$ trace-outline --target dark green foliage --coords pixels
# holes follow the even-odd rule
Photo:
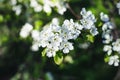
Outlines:
[[[117,71],[117,67],[114,67],[110,66],[106,63],[104,61],[105,54],[102,50],[103,45],[102,44],[101,33],[93,39],[94,38],[90,35],[85,35],[87,34],[80,35],[78,39],[74,41],[71,42],[74,42],[75,49],[68,54],[63,54],[61,57],[61,53],[54,58],[55,59],[51,58],[44,57],[45,53],[41,54],[43,50],[41,47],[38,52],[32,52],[30,49],[32,42],[31,38],[29,37],[26,39],[21,39],[19,36],[19,32],[22,27],[27,21],[34,25],[36,30],[37,29],[41,30],[42,26],[43,26],[49,23],[52,19],[52,18],[57,17],[59,18],[61,23],[62,23],[64,19],[69,19],[74,18],[72,19],[77,20],[75,16],[68,10],[67,10],[63,16],[59,15],[53,8],[51,15],[48,15],[44,12],[36,13],[31,9],[29,9],[25,6],[28,4],[26,4],[28,0],[22,4],[23,10],[20,16],[16,16],[14,12],[12,10],[10,5],[9,4],[9,0],[0,0],[0,80],[9,80],[13,78],[14,78],[14,80],[49,80],[49,76],[46,74],[49,72],[49,73],[54,79],[55,80],[113,80],[116,75]],[[81,8],[85,7],[88,9],[86,10],[91,10],[95,15],[98,21],[95,25],[100,24],[100,26],[97,26],[100,30],[101,26],[100,21],[98,16],[100,12],[104,12],[108,14],[116,24],[119,28],[120,23],[120,19],[115,4],[118,0],[68,0],[69,5],[70,5],[72,10],[77,14],[75,15],[80,15],[79,11],[80,12]],[[86,42],[86,41],[91,44],[90,45],[87,49],[81,49],[78,44]],[[72,60],[72,62],[66,61],[65,58],[66,56],[70,56],[70,60]],[[16,78],[17,75],[20,75],[20,79]],[[59,65],[55,65],[54,60],[57,64],[61,64]],[[27,78],[24,77],[27,76]]]

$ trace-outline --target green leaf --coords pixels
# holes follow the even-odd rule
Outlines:
[[[94,36],[90,35],[85,36],[87,37],[87,40],[93,43],[94,41]]]
[[[98,25],[98,27],[101,27],[103,24],[101,21]]]
[[[57,53],[59,54],[56,54],[54,58],[54,62],[58,65],[60,65],[62,63],[63,59],[63,55],[61,53]]]
[[[50,16],[52,12],[47,12],[47,14],[46,12],[47,16]]]
[[[43,23],[41,20],[37,20],[36,22],[35,20],[34,26],[35,24],[35,29],[39,30],[41,27]]]
[[[64,61],[72,64],[74,62],[71,56],[67,55],[64,60]]]
[[[109,61],[109,57],[108,56],[104,58],[104,61],[107,62]]]
[[[43,58],[46,54],[46,47],[42,52],[42,56]]]
[[[0,22],[4,22],[2,21],[4,20],[2,15],[0,13]]]

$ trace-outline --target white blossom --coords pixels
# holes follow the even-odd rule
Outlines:
[[[107,14],[104,14],[102,11],[100,14],[100,18],[104,23],[102,27],[102,31],[106,32],[112,30],[114,27],[112,22],[110,22],[110,20]]]
[[[35,12],[41,12],[42,10],[42,5],[41,5],[36,1],[38,0],[30,0],[30,7],[32,7],[33,8]]]
[[[50,57],[54,57],[56,55],[56,51],[52,48],[47,48],[46,51],[46,53],[47,51],[46,56]]]
[[[13,6],[12,10],[16,12],[15,13],[16,15],[20,15],[20,14],[22,11],[22,6],[20,5],[16,5],[14,6]]]
[[[107,22],[103,24],[102,29],[103,31],[108,30],[112,30],[114,28],[112,23],[111,22]]]
[[[76,39],[81,33],[82,28],[83,30],[83,26],[77,23],[74,23],[73,31],[72,29],[71,31],[71,35],[73,39]]]
[[[93,15],[91,11],[86,11],[85,7],[84,9],[83,7],[80,13],[82,15],[83,19],[88,19],[94,22],[96,22],[95,16]]]
[[[60,49],[63,50],[63,53],[69,53],[69,50],[73,50],[74,49],[72,43],[68,42],[62,42],[60,46]]]
[[[45,31],[44,30],[40,32],[40,41],[39,46],[46,47],[48,44],[49,46],[49,40],[48,40],[50,36],[51,34],[51,36],[54,35],[52,32],[51,33],[49,29]]]
[[[59,25],[59,21],[58,18],[54,18],[53,17],[52,22],[54,25]]]
[[[58,51],[59,49],[60,43],[62,42],[62,38],[57,34],[53,35],[55,36],[51,36],[49,42],[51,43],[46,47],[53,48],[54,48],[55,51]]]
[[[37,5],[34,9],[35,12],[41,12],[42,10],[42,6],[41,5]]]
[[[105,22],[108,22],[109,20],[109,19],[108,15],[103,13],[102,11],[100,14],[100,19]]]
[[[82,19],[80,21],[84,29],[86,29],[90,30],[90,33],[94,36],[98,34],[98,31],[96,27],[95,28],[95,24],[96,20],[95,17],[92,13],[91,11],[86,11],[85,7],[84,9],[83,7],[82,10],[80,14],[82,15]]]
[[[31,24],[27,23],[25,23],[25,26],[24,24],[20,32],[20,36],[23,38],[29,37],[28,36],[32,30],[33,28],[33,26]]]
[[[75,23],[74,26],[75,26],[75,30],[82,30],[83,28],[83,26],[81,24],[77,23]]]
[[[68,19],[64,20],[64,21],[62,25],[63,26],[59,26],[59,22],[57,18],[55,18],[53,19],[51,24],[44,27],[40,32],[36,30],[32,30],[31,35],[33,39],[33,44],[31,48],[33,49],[31,50],[37,51],[39,48],[40,47],[46,48],[46,56],[50,57],[54,57],[57,51],[61,50],[62,51],[64,52],[62,53],[69,53],[71,49],[72,50],[74,49],[73,44],[74,43],[69,42],[69,40],[74,39],[76,39],[81,33],[81,29],[82,31],[84,27],[82,27],[84,26],[78,23],[79,22],[74,22],[73,19],[67,20]],[[94,25],[91,26],[94,26],[94,27],[90,29],[91,34],[96,35],[98,34],[97,30]]]
[[[41,12],[42,10],[47,13],[51,13],[52,12],[52,8],[54,8],[55,7],[58,13],[62,15],[64,14],[64,13],[67,9],[65,4],[63,3],[66,3],[62,0],[41,0],[40,4],[37,0],[30,0],[30,7],[32,7],[33,8],[35,12]]]
[[[13,12],[14,11],[17,16],[19,16],[21,14],[22,10],[22,5],[18,4],[19,1],[17,0],[10,0],[10,4],[12,7]]]
[[[73,19],[69,19],[71,20],[65,20],[62,26],[62,35],[64,39],[65,40],[72,39],[76,39],[81,32],[81,31],[83,28],[84,27],[80,24],[73,22]]]
[[[113,38],[113,37],[110,33],[110,31],[106,31],[108,32],[103,32],[102,36],[103,40],[104,38],[103,43],[109,44],[108,43],[112,42]]]
[[[116,5],[116,7],[118,8],[118,12],[120,16],[120,0]]]
[[[112,29],[114,28],[113,23],[109,21],[109,19],[108,15],[103,13],[103,12],[100,13],[100,17],[101,19],[104,23],[102,27],[102,32],[103,30],[102,36],[103,40],[104,38],[103,43],[107,44],[111,42],[112,42],[113,38],[113,36],[111,34]]]
[[[38,2],[35,0],[30,0],[30,7],[36,7],[37,4],[38,6]]]
[[[120,39],[117,39],[116,41],[112,43],[113,49],[115,51],[120,52]]]
[[[69,31],[69,30],[62,28],[60,36],[63,38],[63,41],[68,41],[68,40],[73,38],[70,37],[72,37],[70,32]]]
[[[51,13],[52,11],[51,7],[47,4],[46,4],[43,6],[43,10],[47,13]]]
[[[57,1],[56,1],[55,5],[57,8],[58,13],[62,15],[63,15],[66,10],[67,10],[66,6],[63,1],[59,0]]]
[[[90,30],[90,33],[94,36],[98,34],[97,27],[96,29],[95,24],[96,20],[95,17],[92,13],[91,11],[86,11],[86,9],[84,8],[81,9],[83,10],[79,13],[82,15],[82,19],[80,21],[84,29],[86,29]]]
[[[67,20],[67,19],[63,21],[63,22],[62,26],[59,26],[59,22],[57,18],[53,18],[52,23],[48,25],[44,26],[44,28],[40,32],[37,30],[33,30],[31,31],[31,35],[33,39],[33,44],[31,48],[33,51],[37,51],[39,48],[40,47],[46,48],[46,56],[50,57],[54,57],[56,54],[58,50],[63,51],[63,53],[69,53],[71,49],[72,50],[74,49],[73,45],[74,44],[68,41],[74,39],[75,39],[81,34],[81,30],[86,29],[88,29],[93,36],[97,35],[98,33],[97,28],[96,28],[94,23],[96,22],[95,16],[93,15],[91,11],[88,11],[84,12],[84,8],[82,13],[81,11],[82,17],[83,15],[83,19],[81,20],[80,19],[81,23],[81,24],[78,22],[74,22],[73,19]],[[49,6],[49,8],[53,7],[52,3],[47,0],[45,0],[45,2],[48,1],[46,4],[46,6]],[[85,24],[83,20],[88,21]],[[27,37],[29,35],[28,33]],[[38,3],[33,3],[36,4]],[[86,28],[84,27],[87,26]],[[83,24],[82,22],[83,21]]]
[[[33,43],[31,47],[31,50],[34,51],[38,51],[39,50],[40,42],[41,41],[39,37],[40,37],[40,32],[37,30],[32,30],[31,32],[31,36],[33,39]]]
[[[108,64],[110,65],[119,66],[119,56],[117,55],[113,55],[115,56],[110,56]]]
[[[31,50],[34,51],[38,51],[39,49],[39,45],[37,43],[33,43],[31,47]]]
[[[116,5],[117,8],[120,8],[120,3],[119,1]]]
[[[32,30],[31,33],[31,37],[35,40],[39,40],[40,32],[37,30]]]
[[[109,45],[104,45],[103,51],[107,52],[108,55],[111,55],[112,51],[112,47]]]
[[[52,7],[55,7],[54,1],[53,3],[52,0],[43,0],[43,10],[47,13],[51,13],[52,11]]]
[[[17,0],[11,0],[10,2],[12,6],[13,4],[13,6],[17,4]]]
[[[98,34],[100,32],[98,32],[96,27],[92,27],[90,30],[90,33],[94,36]]]
[[[81,19],[81,21],[80,19],[81,23],[85,29],[91,29],[92,28],[94,23],[93,22],[92,20],[86,19]]]

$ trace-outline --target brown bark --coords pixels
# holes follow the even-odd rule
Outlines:
[[[114,79],[115,80],[120,80],[120,68],[119,66],[118,71]]]

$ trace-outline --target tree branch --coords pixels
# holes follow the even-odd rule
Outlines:
[[[120,67],[119,67],[116,75],[114,79],[115,80],[120,80]]]
[[[66,3],[66,6],[71,13],[77,18],[75,19],[80,19],[82,17],[78,15],[72,10],[72,9],[69,4],[70,3]]]

